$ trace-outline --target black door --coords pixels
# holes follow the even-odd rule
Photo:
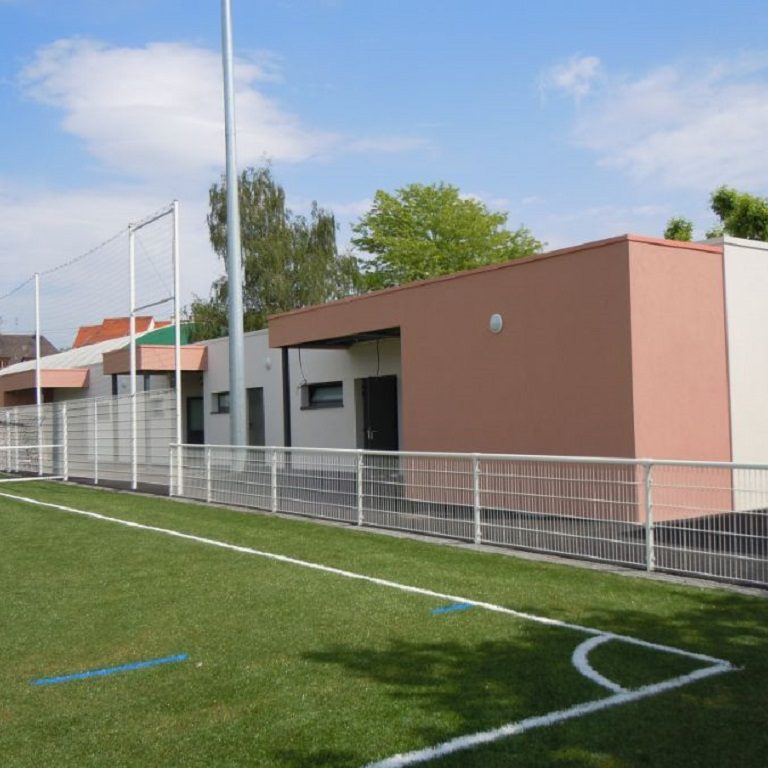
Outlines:
[[[399,449],[397,391],[397,376],[387,376],[366,378],[362,380],[363,416],[363,447],[367,450],[378,450],[395,451]]]
[[[265,445],[265,424],[263,394],[263,387],[247,388],[248,422],[248,445],[257,446],[261,446]]]
[[[204,424],[203,397],[189,397],[186,399],[187,431],[186,440],[187,444],[204,444]]]

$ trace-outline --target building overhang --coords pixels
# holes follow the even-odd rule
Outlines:
[[[83,389],[88,386],[89,378],[89,372],[88,368],[49,369],[43,368],[40,372],[40,386],[44,389]],[[32,389],[36,389],[36,372],[35,368],[14,373],[0,376],[0,392],[11,392]]]
[[[176,371],[174,346],[144,344],[136,347],[136,373],[161,373]],[[203,345],[188,345],[180,347],[180,366],[182,371],[188,371],[199,372],[207,370],[207,347]],[[103,371],[105,375],[130,374],[130,346],[103,354]]]
[[[270,317],[268,323],[270,348],[281,348],[348,349],[355,344],[400,338],[404,315],[402,302],[394,301],[388,290],[364,296],[306,308]]]
[[[306,340],[306,341],[284,346],[289,346],[301,348],[332,349],[347,349],[355,344],[395,338],[400,338],[400,327],[388,328],[353,332],[340,336],[329,338],[321,338]]]

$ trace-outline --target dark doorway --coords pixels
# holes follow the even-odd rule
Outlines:
[[[263,387],[247,388],[248,420],[248,445],[261,446],[265,445],[265,424],[263,394]]]
[[[187,432],[186,439],[187,444],[204,444],[204,420],[203,397],[188,397],[186,400]]]
[[[397,376],[389,376],[362,378],[363,448],[367,450],[375,450],[396,451],[399,447],[397,389]]]

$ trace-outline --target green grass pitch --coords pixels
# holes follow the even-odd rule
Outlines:
[[[328,572],[18,501],[0,494],[0,763],[4,766],[327,766],[357,768],[460,738],[604,699],[612,694],[574,668],[571,654],[590,636],[572,628],[548,625],[480,607],[434,614],[451,601]],[[3,484],[0,491],[305,561],[439,593],[444,593],[729,660],[737,669],[651,696],[533,729],[425,762],[432,766],[557,766],[561,768],[623,768],[627,766],[763,766],[768,752],[768,601],[761,597],[654,581],[295,520],[52,483]],[[690,673],[701,661],[619,641],[595,647],[588,661],[601,674],[630,691]],[[39,687],[32,680],[181,654],[190,656],[180,663]]]

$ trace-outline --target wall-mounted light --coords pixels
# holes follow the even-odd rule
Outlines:
[[[264,364],[267,371],[271,370],[272,366],[272,361],[271,359],[268,355],[265,359]]]
[[[488,327],[491,332],[497,334],[502,331],[503,325],[503,319],[501,314],[495,313],[490,316]]]

